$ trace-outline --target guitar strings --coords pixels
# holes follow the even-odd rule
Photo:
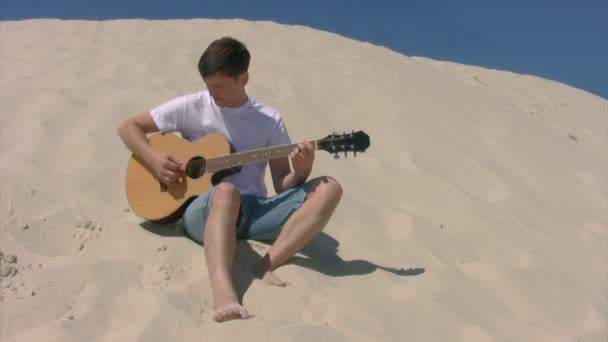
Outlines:
[[[297,144],[288,144],[286,145],[277,146],[273,147],[255,150],[241,152],[223,156],[206,159],[200,156],[201,159],[198,159],[188,162],[187,167],[193,167],[206,169],[209,164],[217,164],[222,168],[228,168],[243,165],[258,160],[263,160],[272,159],[275,157],[279,157],[283,155],[287,156]],[[312,143],[315,149],[319,149],[319,140],[308,141]],[[264,154],[264,158],[257,158],[255,154]],[[283,149],[287,149],[289,150],[287,154]],[[222,163],[229,164],[226,166],[222,165]],[[245,158],[244,162],[240,160]]]
[[[268,159],[265,157],[269,157],[281,156],[286,152],[282,149],[289,149],[289,153],[291,153],[291,149],[298,144],[289,144],[287,145],[278,146],[267,149],[263,149],[241,152],[225,156],[217,157],[206,159],[198,159],[191,161],[186,165],[190,166],[199,167],[208,165],[208,162],[221,164],[222,162],[231,163],[229,162],[236,163],[240,159],[245,158],[245,163],[247,163],[247,157],[252,156],[251,162],[257,159],[260,160]],[[256,158],[256,154],[264,154],[264,158],[260,159]],[[239,163],[232,166],[237,166],[242,164],[242,162]],[[265,150],[270,152],[262,152]]]

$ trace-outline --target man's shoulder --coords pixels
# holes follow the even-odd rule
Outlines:
[[[186,102],[198,102],[202,100],[205,100],[208,96],[208,91],[204,90],[200,90],[202,91],[198,91],[190,93],[185,94],[181,96]]]
[[[251,105],[253,110],[259,113],[269,117],[275,120],[279,120],[281,119],[281,115],[279,111],[274,108],[264,104],[252,98],[251,99]]]
[[[204,109],[209,107],[210,105],[209,93],[205,90],[201,90],[196,92],[188,93],[181,96],[181,103],[185,106],[187,110],[194,110],[197,112]]]

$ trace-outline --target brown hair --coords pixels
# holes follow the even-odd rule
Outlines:
[[[247,71],[249,66],[250,58],[249,52],[244,44],[234,38],[228,37],[223,37],[212,42],[203,53],[198,64],[198,70],[203,79],[221,73],[227,76],[235,78]]]

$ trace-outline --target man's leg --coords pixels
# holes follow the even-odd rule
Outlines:
[[[282,281],[271,272],[287,261],[304,247],[319,234],[329,220],[340,200],[342,193],[342,188],[336,180],[330,177],[322,177],[311,180],[312,184],[304,202],[300,208],[295,211],[287,221],[273,245],[256,267],[256,271],[268,284],[280,286],[284,286],[288,284]]]
[[[249,317],[246,309],[239,304],[232,280],[232,266],[236,245],[236,225],[240,204],[240,194],[231,183],[220,183],[216,188],[212,199],[209,215],[204,230],[204,247],[206,260],[213,293],[213,319],[220,322],[228,320]]]

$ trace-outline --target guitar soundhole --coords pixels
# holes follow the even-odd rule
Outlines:
[[[186,167],[186,174],[189,178],[196,179],[200,178],[201,177],[205,174],[206,168],[206,160],[202,157],[198,156],[193,158],[191,158]]]

